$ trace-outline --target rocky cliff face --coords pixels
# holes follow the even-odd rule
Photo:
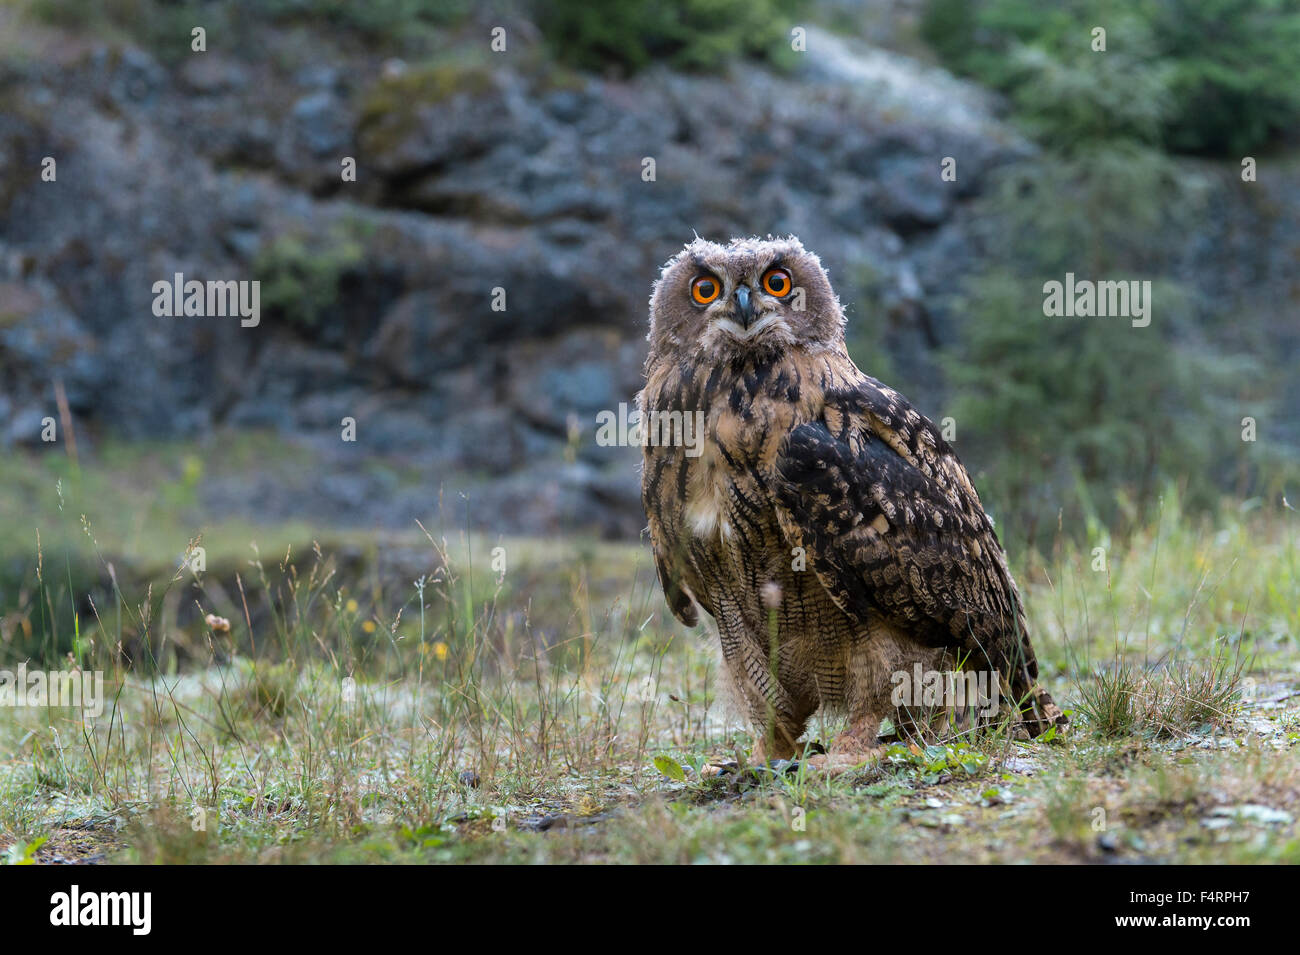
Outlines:
[[[634,535],[641,526],[636,450],[596,446],[595,416],[632,400],[640,384],[647,296],[660,264],[693,235],[794,232],[821,255],[850,311],[851,335],[865,354],[887,354],[929,411],[940,393],[932,352],[952,328],[941,302],[972,263],[965,206],[998,166],[1033,155],[1030,147],[997,120],[983,92],[893,53],[854,48],[826,33],[809,36],[821,53],[788,77],[740,66],[721,79],[651,72],[625,83],[572,74],[526,54],[418,65],[356,52],[325,65],[243,57],[218,45],[165,65],[133,46],[111,46],[26,27],[32,56],[3,66],[0,121],[0,447],[36,443],[60,382],[85,446],[101,435],[186,439],[221,428],[269,428],[312,450],[319,465],[294,481],[248,474],[236,485],[204,484],[205,503],[215,511],[406,525],[443,502],[449,520],[513,534],[580,529]],[[252,329],[229,317],[157,317],[152,285],[177,273],[196,280],[260,280],[262,321]],[[958,162],[957,182],[941,181],[939,164],[950,155]],[[341,441],[341,420],[357,420],[357,442]],[[57,181],[40,180],[45,156],[57,160]],[[343,181],[343,158],[355,159],[356,182]],[[495,289],[504,289],[504,310],[493,309]]]

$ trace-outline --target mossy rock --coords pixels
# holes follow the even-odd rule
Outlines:
[[[264,246],[255,259],[254,271],[261,282],[262,306],[270,312],[281,314],[291,323],[309,327],[317,325],[323,314],[337,303],[341,280],[351,271],[360,266],[364,258],[365,246],[354,233],[343,227],[336,227],[322,240],[313,241],[307,236],[295,233],[281,235]]]
[[[493,73],[485,65],[438,62],[410,68],[403,72],[383,77],[362,94],[359,106],[358,137],[369,153],[387,154],[396,151],[408,139],[418,134],[426,119],[428,108],[451,102],[456,96],[483,97],[492,94],[496,88]]]

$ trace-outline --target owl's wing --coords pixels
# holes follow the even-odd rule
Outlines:
[[[694,602],[682,584],[682,575],[676,562],[658,546],[653,546],[657,574],[667,602],[675,618],[687,626],[694,627],[698,622],[698,612]],[[652,539],[655,532],[652,518]]]
[[[838,606],[862,625],[882,616],[925,644],[968,649],[972,666],[986,661],[1018,685],[1027,685],[1038,675],[1018,595],[995,531],[962,464],[934,426],[895,391],[865,375],[856,384],[826,391],[823,418],[793,429],[784,440],[776,463],[778,514],[792,545],[804,546],[809,565]]]

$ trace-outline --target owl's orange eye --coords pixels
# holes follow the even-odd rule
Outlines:
[[[691,291],[694,301],[702,305],[710,303],[717,299],[721,291],[721,283],[711,275],[703,275],[695,278],[691,285]]]
[[[782,268],[772,268],[765,273],[762,280],[763,289],[768,293],[778,298],[784,298],[792,290],[792,281],[790,273]]]

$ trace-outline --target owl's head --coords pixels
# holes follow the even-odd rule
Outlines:
[[[650,302],[650,355],[663,357],[687,354],[696,360],[724,361],[757,352],[777,353],[796,348],[811,350],[842,347],[844,336],[843,311],[817,256],[805,249],[797,238],[769,238],[733,239],[727,246],[697,238],[667,263],[653,289]]]

